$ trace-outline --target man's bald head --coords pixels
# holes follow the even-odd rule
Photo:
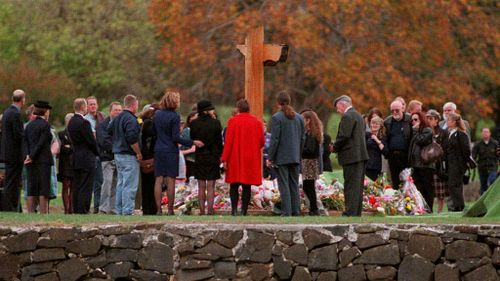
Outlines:
[[[391,103],[390,107],[391,113],[394,119],[395,118],[397,120],[401,120],[403,117],[404,111],[404,107],[401,101],[399,100],[395,100]]]
[[[12,101],[15,103],[24,103],[25,97],[25,92],[22,90],[18,89],[14,91],[12,97]]]

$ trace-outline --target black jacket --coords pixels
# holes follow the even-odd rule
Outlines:
[[[338,132],[334,146],[338,154],[338,160],[340,165],[346,165],[368,160],[369,159],[366,147],[365,132],[366,132],[364,122],[362,116],[353,108],[351,108],[345,112],[340,121]]]
[[[61,143],[60,146],[59,160],[58,179],[60,181],[65,177],[71,178],[73,175],[73,164],[72,160],[73,148],[66,129],[58,133],[58,136]]]
[[[404,122],[403,132],[405,143],[405,147],[409,148],[410,142],[412,138],[412,134],[413,132],[410,120],[411,118],[412,117],[408,114],[404,114],[403,120]],[[387,143],[390,144],[391,142],[391,130],[392,124],[394,117],[390,116],[385,119],[384,124],[387,134]]]
[[[444,154],[441,160],[436,163],[436,173],[438,173],[438,175],[442,175],[446,174],[445,168],[445,164],[444,164],[446,160],[447,147],[449,139],[449,134],[447,130],[445,130],[438,126],[437,128],[437,132],[434,132],[434,136],[433,137],[436,142],[440,145],[443,150]]]
[[[24,160],[23,157],[22,147],[23,139],[23,124],[21,120],[21,115],[20,110],[13,105],[10,105],[4,112],[2,119],[2,127],[1,150],[0,159],[6,162],[21,162]]]
[[[50,125],[46,120],[40,117],[38,117],[29,123],[26,127],[24,134],[24,146],[26,154],[31,158],[33,164],[42,164],[53,165],[53,157],[51,151],[51,145],[52,137]]]
[[[473,147],[472,154],[473,158],[477,161],[479,171],[484,172],[490,172],[497,171],[498,165],[500,158],[497,154],[497,151],[500,147],[499,142],[491,138],[488,144],[487,144],[482,140],[476,142]]]
[[[325,133],[323,137],[324,137],[322,158],[323,160],[323,171],[333,171],[333,170],[330,158],[331,152],[330,148],[331,138],[328,134]]]
[[[69,123],[67,128],[71,141],[73,145],[73,168],[76,169],[90,170],[95,169],[96,159],[97,154],[98,156],[97,146],[91,127],[90,122],[86,120],[80,114],[75,114],[71,119]]]
[[[200,114],[198,118],[191,123],[191,140],[199,140],[203,142],[204,146],[196,149],[195,155],[197,164],[198,162],[200,165],[207,164],[211,164],[218,163],[221,156],[223,147],[222,140],[222,127],[220,121],[212,118],[208,115],[204,114]],[[199,163],[198,157],[201,155],[203,155],[203,158],[212,163]]]
[[[100,159],[102,161],[111,161],[115,158],[112,152],[112,137],[108,132],[108,127],[111,121],[110,117],[107,117],[101,122],[97,125],[96,130],[96,140],[97,142]]]
[[[461,131],[457,131],[449,137],[447,148],[446,150],[447,160],[447,167],[453,166],[457,166],[461,172],[465,172],[467,169],[467,164],[468,160],[471,155],[471,152],[469,138],[467,134]]]
[[[387,157],[389,153],[389,149],[388,144],[385,137],[381,138],[380,140],[385,147],[380,151],[379,145],[372,139],[372,132],[366,132],[366,143],[369,159],[367,162],[366,167],[367,170],[372,170],[380,172],[382,169],[382,155]]]
[[[425,127],[420,131],[414,129],[412,140],[411,139],[409,150],[408,158],[409,163],[412,168],[428,168],[435,169],[435,163],[428,164],[424,164],[422,161],[421,152],[422,148],[432,143],[433,135],[433,130],[429,127]]]

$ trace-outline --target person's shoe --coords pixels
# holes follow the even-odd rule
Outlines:
[[[236,210],[232,210],[231,213],[232,216],[237,216],[237,211]]]
[[[93,210],[93,214],[98,214],[99,212],[99,208],[97,207],[96,209],[96,206]]]
[[[310,211],[309,214],[311,216],[320,216],[320,214],[318,210],[314,211]]]
[[[247,210],[242,210],[241,213],[242,216],[247,216]]]

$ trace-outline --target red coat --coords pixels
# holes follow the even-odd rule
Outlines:
[[[262,185],[262,148],[264,144],[264,130],[263,123],[256,117],[248,113],[239,113],[228,121],[223,152],[221,160],[226,163],[226,168],[225,181],[228,183],[236,183],[256,185]]]

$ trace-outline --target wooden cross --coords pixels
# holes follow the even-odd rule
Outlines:
[[[288,51],[288,45],[264,44],[264,30],[262,26],[249,31],[251,32],[246,38],[245,45],[237,45],[237,49],[245,56],[245,98],[249,101],[251,113],[255,115],[262,120],[263,119],[264,101],[263,97],[264,89],[264,66],[273,66],[280,62],[286,62]]]

